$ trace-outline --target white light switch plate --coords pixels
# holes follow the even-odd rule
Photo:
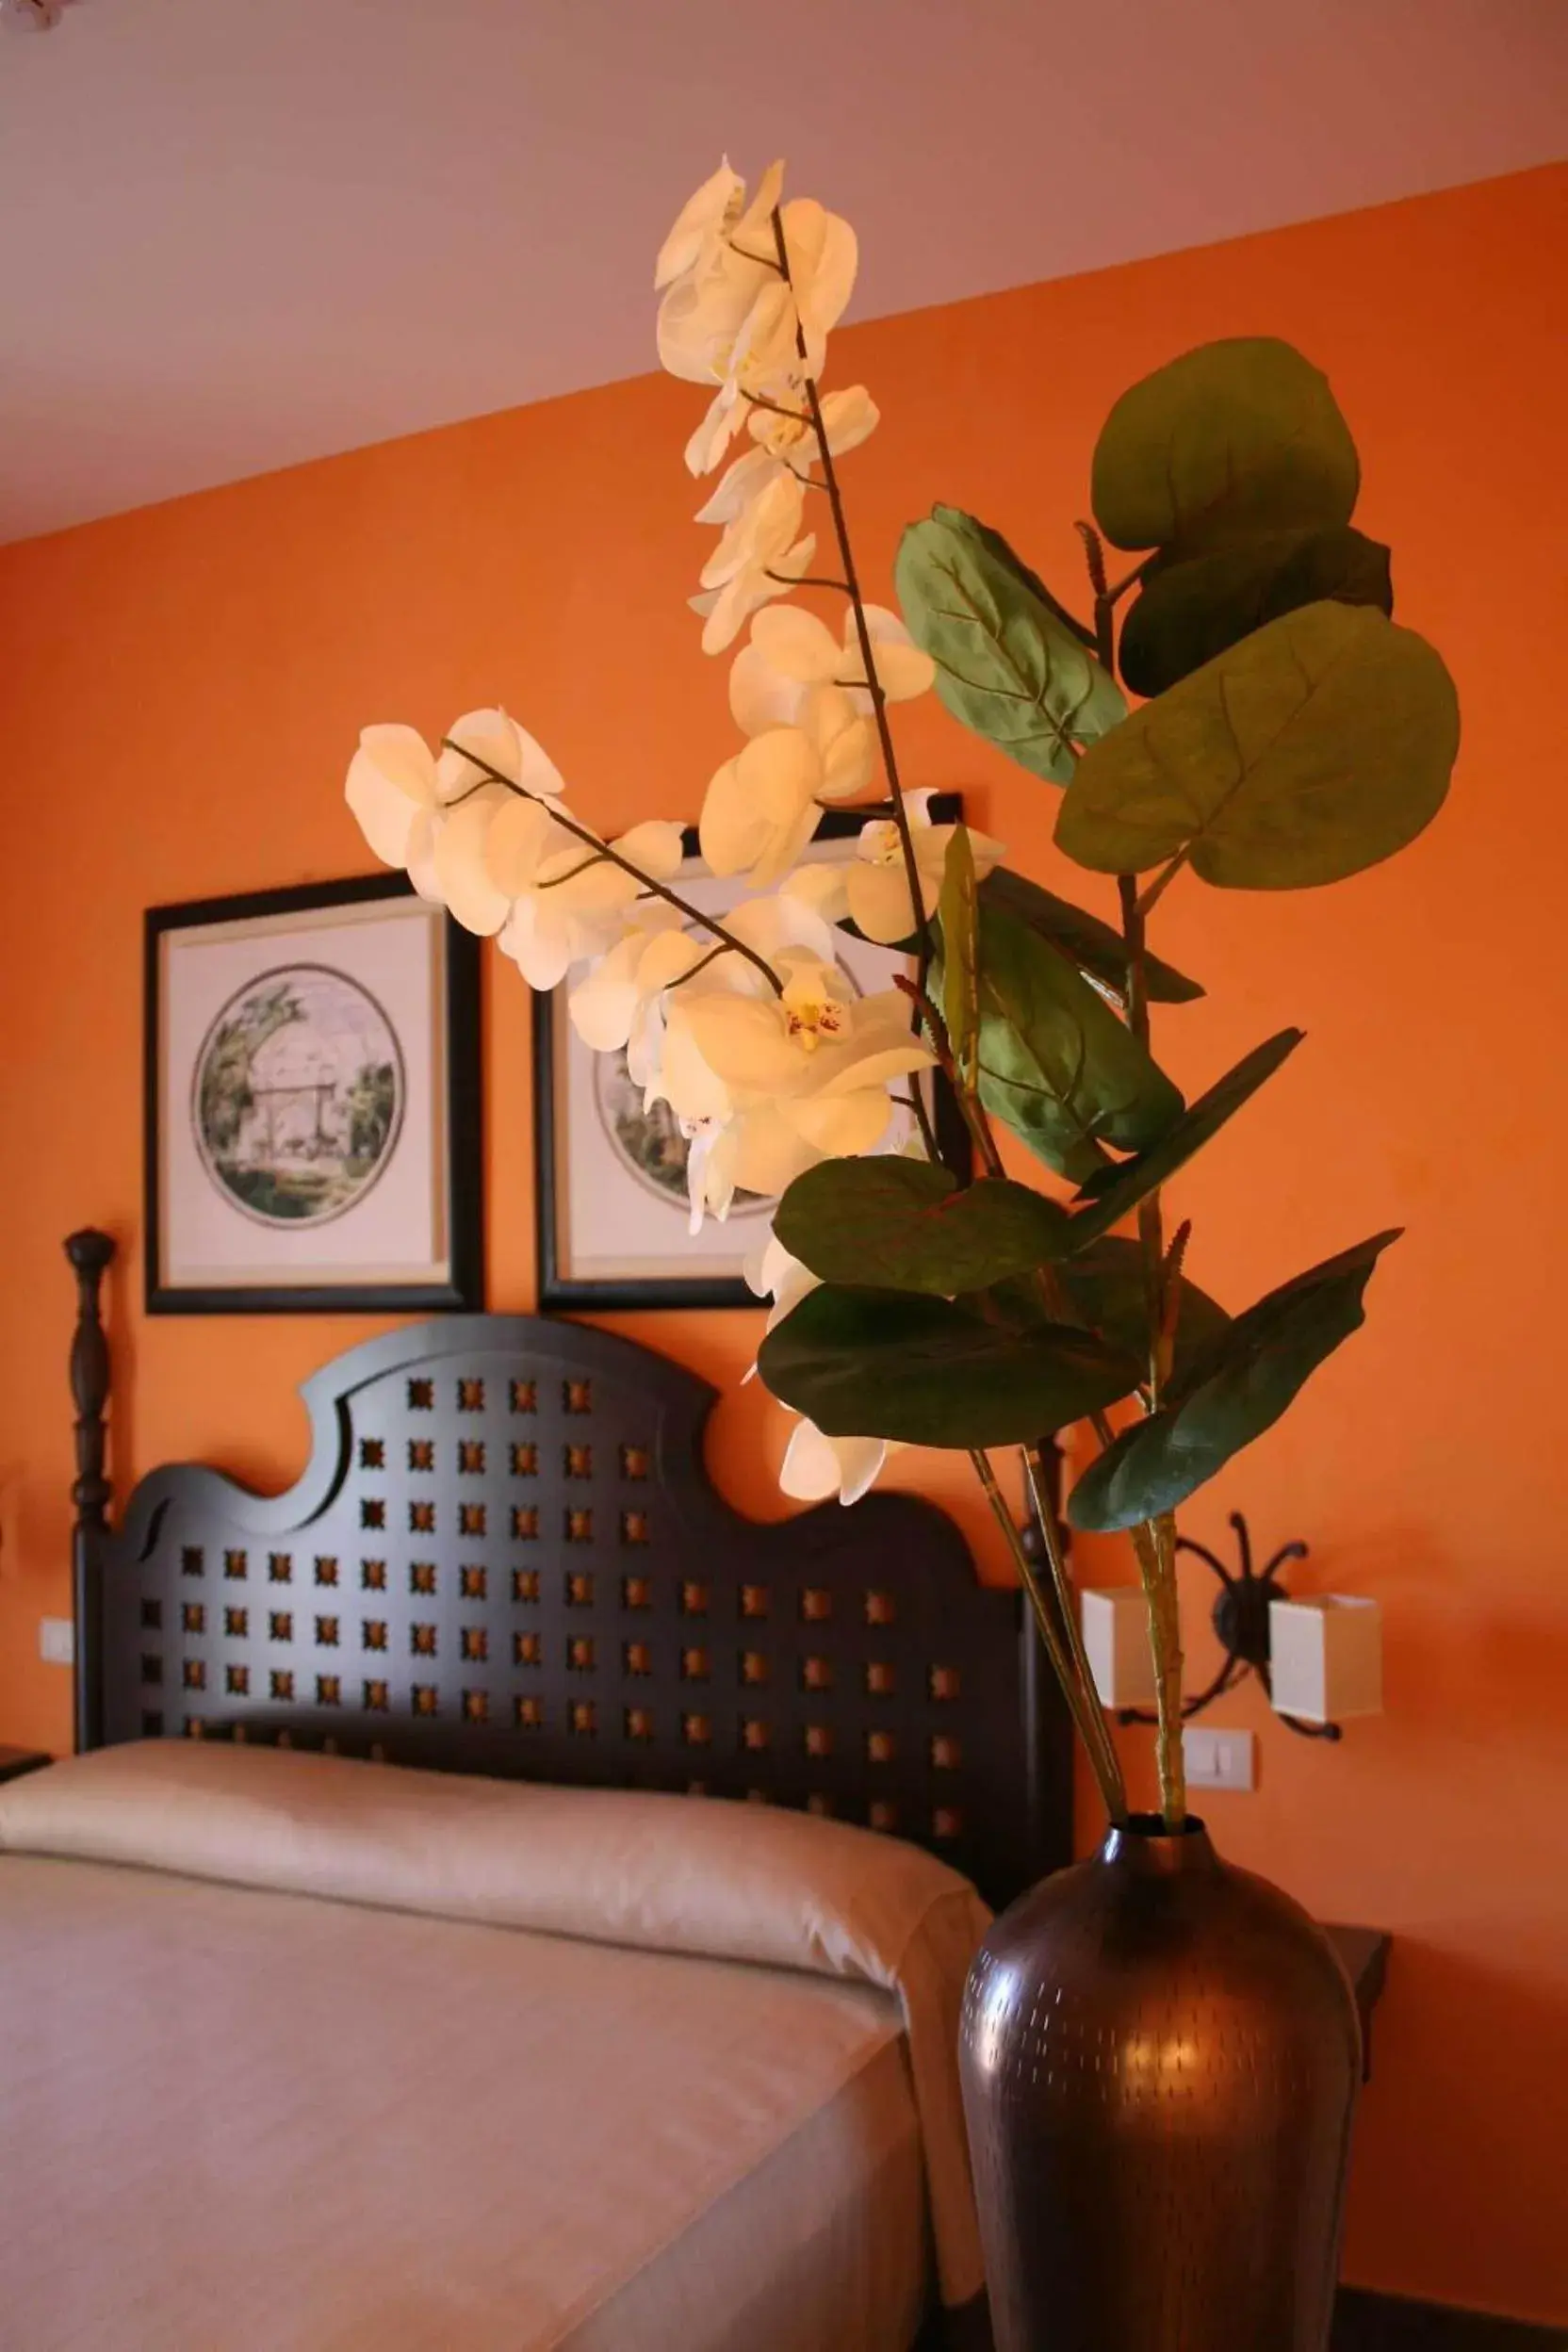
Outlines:
[[[45,1617],[41,1619],[39,1626],[39,1649],[41,1658],[46,1662],[69,1667],[73,1665],[74,1657],[74,1624],[70,1619]]]
[[[1184,1731],[1184,1749],[1187,1780],[1192,1787],[1250,1792],[1254,1785],[1254,1739],[1250,1731],[1191,1726]]]

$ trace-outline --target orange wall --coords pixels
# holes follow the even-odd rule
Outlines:
[[[1329,369],[1365,454],[1364,526],[1394,542],[1401,612],[1446,649],[1465,702],[1465,749],[1450,808],[1404,858],[1331,891],[1262,899],[1179,885],[1164,905],[1157,944],[1208,980],[1212,998],[1160,1023],[1166,1058],[1194,1086],[1287,1020],[1311,1042],[1179,1186],[1200,1277],[1233,1303],[1390,1220],[1411,1228],[1373,1286],[1371,1324],[1190,1518],[1206,1534],[1240,1503],[1266,1542],[1308,1536],[1322,1585],[1380,1594],[1386,1608],[1388,1712],[1333,1749],[1295,1740],[1245,1695],[1224,1712],[1261,1730],[1261,1789],[1209,1807],[1226,1850],[1268,1870],[1325,1914],[1385,1923],[1398,1937],[1357,2152],[1347,2265],[1356,2280],[1545,2319],[1568,2312],[1560,2198],[1568,2145],[1560,1720],[1565,1667],[1561,1376],[1565,1258],[1551,1219],[1561,1112],[1562,609],[1564,354],[1548,293],[1568,262],[1568,171],[1551,171],[863,328],[837,339],[835,380],[864,376],[884,406],[884,430],[847,467],[858,547],[884,593],[897,526],[939,496],[993,517],[1057,581],[1070,587],[1092,433],[1127,381],[1203,337],[1260,331],[1290,336]],[[9,819],[0,874],[4,1159],[0,1166],[0,1740],[66,1742],[67,1677],[36,1662],[37,1618],[67,1608],[69,1427],[62,1371],[71,1301],[59,1236],[94,1220],[126,1246],[113,1286],[118,1479],[171,1454],[207,1457],[271,1484],[298,1469],[305,1432],[294,1382],[369,1327],[356,1318],[142,1320],[139,1308],[139,916],[146,904],[333,875],[368,863],[338,788],[360,723],[397,716],[427,728],[498,695],[541,735],[596,823],[695,810],[706,776],[731,746],[721,665],[704,665],[683,601],[707,545],[678,455],[699,396],[646,379],[358,453],[0,552],[0,683]],[[522,984],[492,957],[487,972],[489,1303],[520,1310],[533,1301],[527,1010]],[[723,1384],[712,1467],[735,1500],[773,1511],[778,1417],[735,1380],[755,1345],[755,1318],[728,1313],[616,1318]],[[963,737],[934,704],[901,718],[910,782],[964,786],[974,816],[1035,873],[1084,891],[1048,846],[1055,795]],[[998,1552],[953,1464],[923,1456],[902,1472],[958,1509],[989,1571]],[[1202,1577],[1193,1584],[1194,1653],[1203,1663]],[[1090,1573],[1126,1573],[1109,1546]]]

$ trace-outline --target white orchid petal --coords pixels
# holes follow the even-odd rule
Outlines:
[[[884,1086],[877,1086],[838,1096],[792,1098],[778,1104],[779,1115],[818,1157],[862,1155],[874,1152],[887,1134],[893,1107]]]
[[[673,821],[650,820],[639,824],[614,840],[612,846],[644,874],[656,880],[666,880],[678,872],[685,858],[683,828]]]
[[[423,739],[412,727],[395,723],[370,725],[360,731],[359,749],[368,763],[375,767],[386,782],[416,806],[433,806],[437,799],[434,759]]]
[[[515,805],[504,785],[487,783],[447,813],[433,845],[433,872],[444,899],[456,922],[482,937],[499,932],[511,910],[511,893],[498,887],[488,870],[486,858],[489,830],[502,811]]]
[[[775,1105],[765,1104],[745,1113],[736,1123],[735,1164],[737,1184],[763,1198],[777,1198],[803,1172],[824,1155],[788,1124]]]
[[[699,843],[703,858],[715,875],[726,876],[744,871],[761,852],[769,837],[769,819],[741,780],[738,760],[729,760],[717,770],[709,784],[699,820]]]
[[[784,1016],[776,1002],[725,992],[692,993],[679,1007],[681,1021],[707,1065],[732,1094],[738,1089],[760,1097],[797,1085],[805,1057],[791,1041]]]
[[[709,240],[721,233],[727,219],[743,201],[744,184],[725,159],[686,203],[664,240],[656,260],[655,290],[662,289],[695,265]]]
[[[901,863],[868,862],[858,858],[844,868],[849,915],[862,934],[877,943],[890,946],[909,938],[916,926],[906,874]]]
[[[865,386],[853,386],[828,393],[821,401],[822,422],[829,451],[836,456],[848,453],[868,440],[880,421],[880,413]]]
[[[841,663],[841,650],[827,627],[815,615],[792,605],[759,613],[752,625],[751,645],[773,671],[805,685],[832,682]]]
[[[345,797],[373,854],[385,865],[396,868],[409,864],[416,828],[422,812],[419,805],[392,782],[369,754],[361,748],[351,759],[345,784]]]
[[[759,734],[767,727],[793,724],[800,709],[804,691],[798,682],[773,668],[759,646],[750,644],[740,650],[731,665],[729,680],[729,706],[735,722],[747,736]]]
[[[752,449],[730,465],[694,519],[699,524],[727,526],[742,516],[754,498],[781,472],[776,459],[765,449]]]

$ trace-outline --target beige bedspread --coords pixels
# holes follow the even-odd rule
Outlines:
[[[911,2047],[927,2077],[945,2021],[928,2014],[908,2037],[909,2001],[944,2010],[961,1933],[952,1873],[851,1832],[831,1833],[717,1805],[506,1788],[272,1753],[198,1751],[165,1744],[90,1757],[1,1791],[0,1991],[0,2344],[6,2352],[904,2352],[925,2293],[928,2197],[945,2238],[948,2299],[963,2299],[962,2146],[933,2144],[948,2124],[939,2086],[912,2082]],[[302,1891],[324,1873],[352,1900]]]

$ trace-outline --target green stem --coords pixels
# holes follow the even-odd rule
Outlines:
[[[1088,1715],[1095,1736],[1091,1745],[1091,1761],[1097,1748],[1100,1761],[1097,1770],[1102,1792],[1114,1789],[1115,1799],[1106,1803],[1113,1823],[1125,1822],[1128,1811],[1125,1781],[1096,1688],[1082,1632],[1077,1595],[1068,1563],[1066,1546],[1042,1456],[1037,1446],[1022,1449],[1025,1473],[1055,1592],[1060,1618],[1075,1673],[1086,1696]]]
[[[1102,1734],[1104,1728],[1092,1681],[1081,1684],[1055,1622],[1050,1604],[987,1456],[982,1449],[971,1449],[970,1458],[1025,1591],[1037,1631],[1086,1749],[1109,1817],[1117,1823],[1126,1819],[1126,1792],[1113,1753],[1109,1768],[1095,1737],[1096,1722]]]
[[[1156,1756],[1162,1812],[1168,1829],[1179,1829],[1186,1815],[1182,1706],[1183,1652],[1175,1577],[1174,1520],[1168,1512],[1135,1531],[1135,1543],[1146,1596],[1156,1690]],[[1139,1204],[1138,1230],[1143,1255],[1148,1335],[1148,1384],[1150,1412],[1160,1411],[1167,1371],[1165,1267],[1161,1197],[1158,1187]],[[1133,1034],[1146,1049],[1150,1040],[1144,916],[1139,903],[1135,874],[1118,876],[1127,962],[1127,1019]]]
[[[711,917],[643,871],[563,809],[554,800],[522,786],[453,739],[443,737],[443,747],[452,749],[478,770],[486,780],[502,785],[508,792],[547,808],[555,823],[596,853],[589,863],[607,860],[637,881],[647,893],[661,898],[748,961],[762,973],[776,997],[783,997],[783,983],[765,958]],[[469,795],[456,795],[450,806]]]

